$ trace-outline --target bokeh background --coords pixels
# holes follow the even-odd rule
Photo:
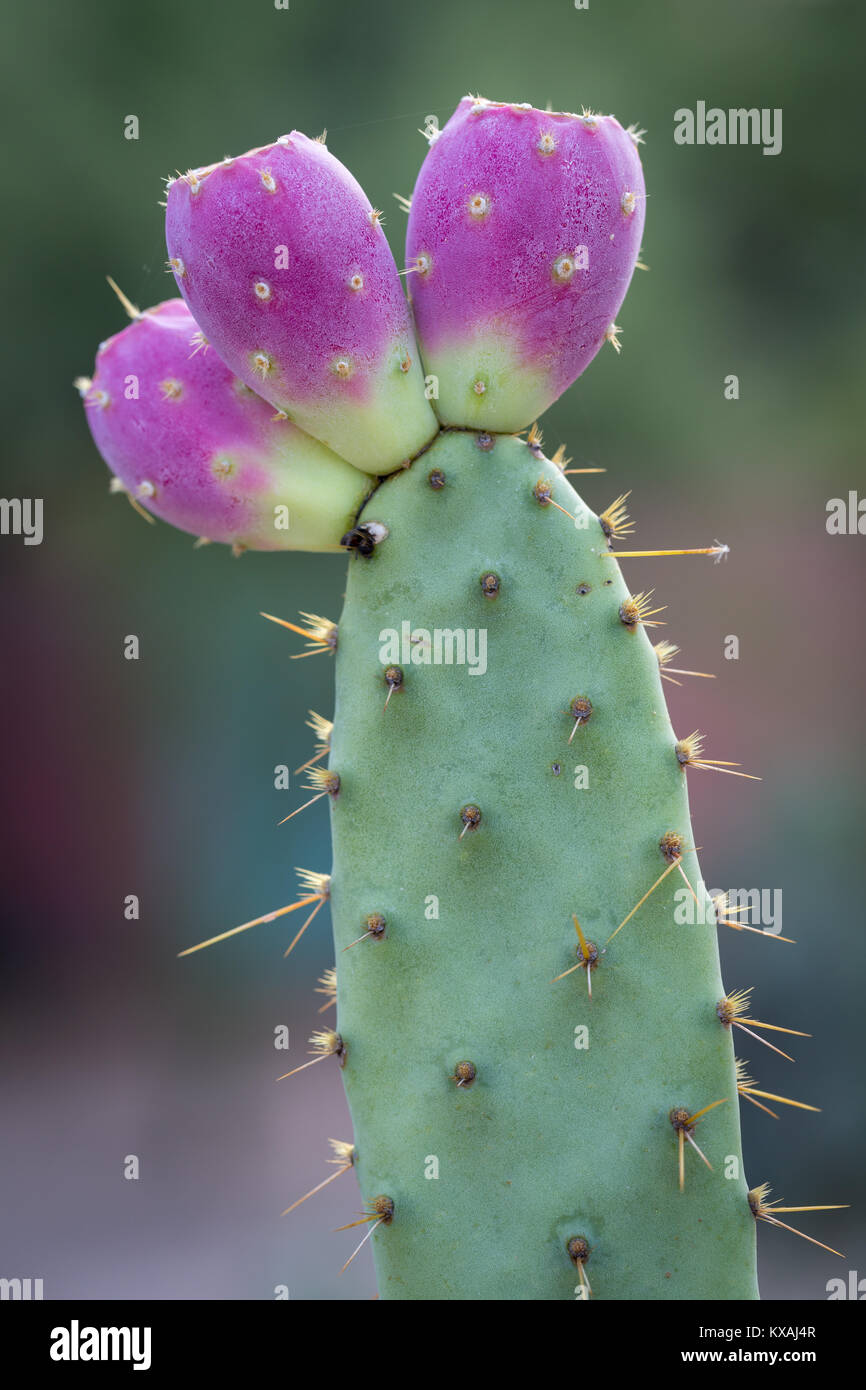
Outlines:
[[[293,898],[295,865],[329,869],[326,805],[277,830],[298,794],[273,790],[274,765],[296,766],[312,751],[305,711],[331,712],[330,659],[290,662],[299,642],[256,614],[339,613],[346,562],[338,556],[242,557],[145,523],[108,486],[71,380],[91,369],[95,345],[125,322],[103,278],[109,272],[142,307],[175,293],[164,271],[160,178],[300,129],[327,139],[381,209],[399,264],[405,219],[391,192],[409,193],[426,146],[417,131],[429,113],[443,123],[465,91],[561,109],[593,107],[646,127],[647,260],[622,309],[623,355],[607,350],[545,418],[546,442],[608,472],[585,483],[596,509],[629,487],[643,546],[731,544],[726,565],[691,559],[627,562],[633,590],[655,586],[688,666],[719,677],[668,688],[676,728],[707,731],[710,755],[738,759],[764,781],[691,774],[696,837],[710,886],[783,889],[785,945],[721,931],[727,985],[755,985],[756,1015],[813,1033],[795,1042],[795,1067],[759,1047],[742,1048],[764,1087],[822,1106],[821,1115],[742,1109],[749,1177],[795,1203],[852,1202],[852,1211],[803,1217],[805,1229],[845,1251],[844,1262],[766,1226],[758,1232],[765,1297],[823,1300],[828,1277],[866,1266],[863,1232],[863,583],[866,536],[826,534],[826,500],[866,488],[863,464],[862,15],[853,4],[800,0],[594,0],[581,12],[568,0],[437,0],[433,3],[239,0],[67,0],[6,8],[2,49],[4,244],[3,495],[45,498],[44,544],[1,538],[4,930],[0,1164],[0,1275],[43,1277],[46,1297],[267,1299],[283,1283],[295,1298],[366,1299],[375,1291],[369,1255],[337,1278],[351,1236],[332,1234],[360,1205],[352,1174],[282,1221],[280,1210],[326,1174],[327,1136],[350,1137],[338,1069],[325,1064],[275,1086],[288,1058],[273,1048],[274,1027],[289,1025],[295,1064],[318,1017],[314,981],[333,960],[325,911],[287,963],[292,918],[179,962],[178,949]],[[696,104],[783,108],[783,152],[674,145],[673,111]],[[141,660],[123,660],[123,637],[140,636]],[[141,920],[124,920],[126,894],[140,895]],[[740,377],[740,400],[724,400],[727,374]],[[727,635],[740,637],[740,660],[723,659]],[[140,1180],[123,1179],[128,1154],[140,1157]],[[126,115],[140,117],[140,139],[124,139]]]

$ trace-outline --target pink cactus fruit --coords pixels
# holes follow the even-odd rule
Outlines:
[[[207,343],[183,300],[173,299],[135,316],[129,325],[98,348],[94,378],[77,382],[84,400],[92,435],[116,482],[137,504],[182,530],[241,549],[278,550],[335,550],[373,483],[318,441],[309,437],[238,380]]]
[[[357,467],[372,474],[388,474],[406,462],[436,434],[437,422],[427,399],[407,301],[377,212],[350,173],[320,142],[295,132],[270,145],[177,178],[168,185],[166,230],[169,262],[178,286],[200,326],[235,373],[299,425]]]
[[[607,340],[619,348],[615,318],[627,290],[639,252],[644,222],[644,182],[637,150],[641,132],[625,130],[613,116],[554,113],[467,97],[432,143],[412,195],[407,240],[410,296],[426,371],[438,380],[437,414],[447,424],[511,433],[525,428],[573,382]]]

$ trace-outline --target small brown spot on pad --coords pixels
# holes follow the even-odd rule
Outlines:
[[[455,1082],[458,1088],[468,1088],[473,1084],[477,1076],[477,1069],[474,1063],[470,1061],[461,1061],[456,1064],[452,1078]]]

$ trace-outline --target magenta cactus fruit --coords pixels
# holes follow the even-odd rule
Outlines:
[[[644,182],[637,150],[640,133],[624,129],[614,117],[555,113],[467,97],[432,143],[412,195],[407,241],[407,264],[417,332],[427,372],[438,380],[438,417],[445,423],[508,432],[525,428],[572,384],[607,340],[619,347],[615,320],[638,258],[644,222]]]
[[[198,323],[234,372],[299,425],[357,467],[374,474],[387,474],[405,463],[436,435],[438,424],[427,398],[408,307],[378,213],[345,167],[320,142],[295,132],[270,145],[189,173],[168,185],[166,233],[170,268]]]
[[[118,481],[115,485],[156,516],[185,531],[244,550],[335,550],[373,482],[299,429],[235,377],[204,338],[184,301],[174,298],[138,315],[128,326],[100,346],[93,379],[79,382],[94,442]]]

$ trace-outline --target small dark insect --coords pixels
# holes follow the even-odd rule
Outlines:
[[[370,522],[360,524],[344,534],[340,541],[340,545],[350,550],[354,550],[365,558],[371,556],[375,548],[388,534],[387,527],[377,522]]]
[[[359,526],[344,534],[339,544],[348,549],[356,551],[364,557],[368,557],[372,554],[375,547],[375,540],[363,526]]]

